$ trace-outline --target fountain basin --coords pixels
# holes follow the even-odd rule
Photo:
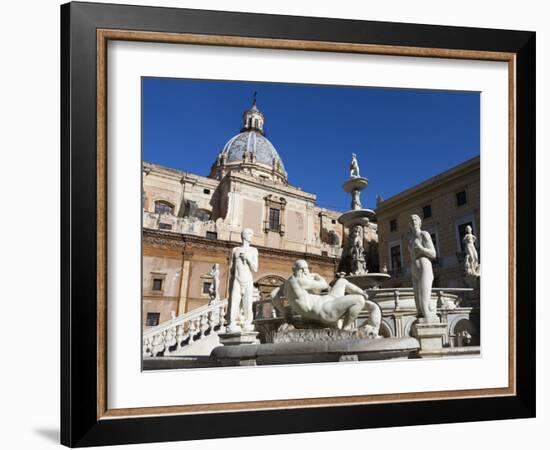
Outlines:
[[[360,275],[349,275],[345,276],[345,279],[362,289],[371,289],[379,287],[383,282],[391,278],[390,274],[384,273],[367,273]]]
[[[363,209],[351,210],[344,213],[338,218],[338,222],[342,224],[346,227],[350,228],[356,225],[360,225],[364,226],[368,225],[371,221],[373,222],[377,221],[375,219],[376,215],[374,211],[369,209]]]
[[[352,192],[355,190],[361,190],[365,189],[368,185],[368,179],[361,177],[354,177],[346,181],[343,185],[343,190],[348,193]]]
[[[412,310],[416,312],[416,307],[414,299],[414,292],[412,288],[385,288],[375,289],[366,289],[369,299],[375,302],[381,307],[383,311],[408,310]],[[440,309],[449,310],[457,309],[462,301],[460,294],[473,291],[468,288],[441,288],[433,287],[431,295],[431,301],[435,303],[439,312]]]

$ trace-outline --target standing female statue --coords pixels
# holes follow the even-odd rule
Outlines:
[[[465,269],[467,274],[472,275],[479,275],[479,258],[475,243],[477,239],[475,235],[473,235],[471,226],[467,224],[466,229],[466,233],[463,239],[464,250],[466,254],[465,259]]]
[[[435,303],[431,301],[431,292],[434,275],[431,260],[436,259],[436,251],[429,233],[421,230],[421,220],[419,216],[415,214],[409,218],[409,226],[412,234],[409,243],[409,251],[411,259],[411,270],[415,302],[419,318],[432,319],[437,318]]]

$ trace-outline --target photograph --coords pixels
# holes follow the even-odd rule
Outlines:
[[[60,441],[68,447],[182,441],[382,428],[415,429],[417,425],[476,422],[535,417],[535,249],[535,33],[501,25],[490,28],[479,22],[466,27],[441,21],[410,23],[358,16],[356,20],[326,16],[173,8],[74,2],[61,6],[61,176]],[[426,446],[423,430],[414,440]]]
[[[142,219],[142,371],[323,363],[366,363],[370,361],[442,358],[479,358],[482,353],[480,321],[481,304],[480,91],[473,91],[172,78],[141,77]]]

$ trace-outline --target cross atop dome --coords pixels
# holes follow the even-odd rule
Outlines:
[[[255,131],[263,135],[264,133],[263,126],[265,121],[264,116],[257,107],[257,99],[256,101],[257,92],[254,92],[252,105],[249,110],[245,111],[243,114],[243,127],[240,132],[249,131]]]

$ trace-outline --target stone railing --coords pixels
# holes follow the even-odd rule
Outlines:
[[[194,217],[179,217],[168,214],[160,214],[147,211],[143,211],[143,227],[150,229],[157,229],[200,236],[205,236],[207,232],[217,233],[221,222],[217,224],[215,221],[210,220],[204,221]]]
[[[143,357],[167,356],[186,346],[191,345],[195,342],[213,333],[223,332],[225,328],[225,315],[227,308],[227,300],[220,300],[201,307],[147,330],[143,334]]]

